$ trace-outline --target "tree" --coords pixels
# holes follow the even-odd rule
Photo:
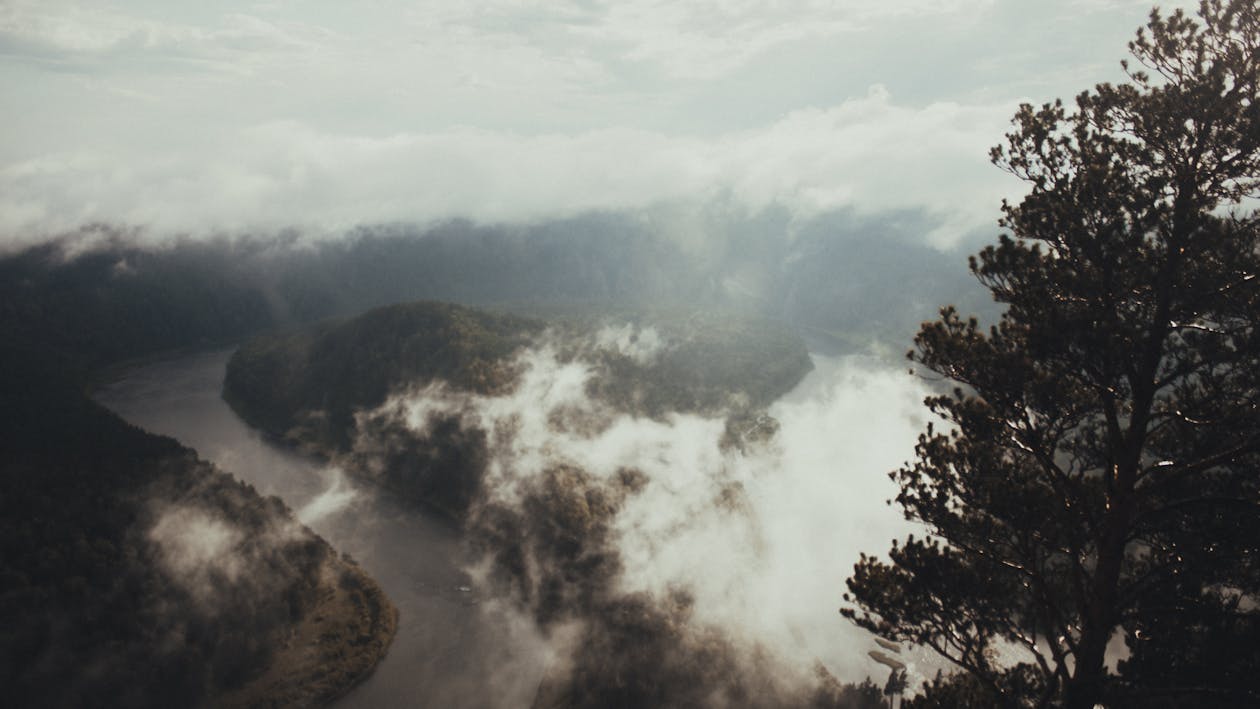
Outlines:
[[[1245,203],[1260,194],[1260,8],[1254,0],[1201,2],[1198,19],[1155,11],[1129,48],[1137,64],[1123,63],[1129,81],[1083,92],[1070,112],[1061,102],[1020,108],[1005,143],[992,151],[993,162],[1028,183],[1028,195],[1017,204],[1004,203],[1001,225],[1008,232],[970,261],[973,272],[1007,310],[987,331],[949,307],[918,333],[910,359],[954,385],[924,403],[948,425],[921,434],[914,461],[890,474],[901,488],[895,502],[928,533],[893,545],[887,562],[863,555],[848,583],[846,617],[883,636],[929,646],[971,675],[1001,704],[1084,707],[1150,690],[1250,703],[1260,700],[1256,672],[1226,680],[1193,666],[1157,682],[1153,676],[1184,633],[1232,627],[1255,631],[1260,578],[1260,219]],[[1106,647],[1120,630],[1135,653],[1117,678],[1105,669]]]

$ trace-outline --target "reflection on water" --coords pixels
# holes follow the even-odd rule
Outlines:
[[[438,707],[517,707],[530,705],[544,667],[529,632],[479,605],[477,590],[462,569],[466,562],[457,532],[443,521],[398,504],[368,488],[357,487],[336,469],[272,444],[242,422],[219,397],[230,349],[163,360],[138,367],[96,392],[97,400],[130,422],[152,432],[175,438],[208,460],[254,486],[261,494],[279,496],[302,520],[340,551],[352,555],[381,585],[400,611],[398,633],[389,652],[372,676],[335,705],[339,707],[433,706]]]

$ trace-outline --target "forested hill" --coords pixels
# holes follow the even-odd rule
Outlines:
[[[277,499],[265,499],[177,443],[130,426],[89,399],[85,392],[98,368],[118,359],[241,336],[268,323],[264,302],[246,289],[219,286],[207,264],[157,268],[138,280],[113,279],[115,261],[57,259],[50,252],[0,261],[0,544],[0,677],[7,705],[63,707],[281,706],[326,704],[367,674],[383,656],[395,629],[395,609],[372,580],[299,523]]]
[[[247,422],[269,433],[327,450],[346,448],[351,437],[354,410],[379,405],[393,389],[405,383],[441,379],[469,391],[491,392],[507,384],[508,375],[500,365],[545,328],[541,322],[521,317],[494,314],[456,305],[433,303],[417,303],[382,307],[352,319],[325,322],[294,333],[259,336],[243,345],[229,361],[223,396]]]
[[[732,404],[744,408],[764,407],[794,386],[812,367],[803,341],[784,325],[766,319],[678,310],[614,310],[573,307],[533,317],[487,311],[444,303],[420,302],[383,307],[352,319],[325,323],[295,333],[262,336],[247,343],[229,360],[224,397],[246,421],[270,433],[328,454],[347,451],[352,443],[355,411],[375,408],[398,390],[438,380],[460,390],[481,394],[502,393],[511,388],[517,372],[512,359],[529,346],[552,346],[561,359],[584,358],[596,371],[587,391],[623,411],[652,417],[671,412],[717,411]],[[620,338],[622,347],[643,345],[639,338],[656,341],[660,351],[648,360],[618,349],[614,342],[600,347],[599,338]]]
[[[242,346],[229,362],[223,395],[243,419],[269,433],[324,456],[341,457],[350,473],[370,478],[401,497],[435,507],[460,521],[479,493],[485,462],[485,433],[453,417],[441,420],[420,440],[391,417],[368,423],[355,415],[379,408],[390,397],[434,382],[467,394],[505,395],[514,390],[525,364],[521,355],[546,353],[544,367],[577,360],[590,371],[585,394],[615,411],[648,417],[690,412],[726,416],[731,445],[742,445],[741,438],[774,424],[759,411],[793,387],[812,366],[803,341],[782,324],[762,319],[692,311],[616,310],[573,307],[532,316],[498,313],[441,303],[423,302],[382,307],[354,319],[325,323],[300,332],[260,337]],[[397,444],[359,451],[355,446],[361,436]],[[599,427],[597,420],[575,425]]]
[[[136,706],[183,705],[247,681],[260,664],[228,668],[227,657],[263,659],[276,640],[312,617],[312,576],[332,554],[301,545],[255,556],[284,570],[279,605],[228,605],[227,611],[193,622],[193,600],[170,584],[157,563],[159,552],[146,533],[162,520],[152,510],[153,491],[192,491],[165,501],[232,518],[243,533],[281,523],[285,516],[172,443],[129,428],[83,394],[103,367],[167,350],[220,344],[402,301],[431,297],[472,304],[531,303],[534,314],[508,315],[444,306],[425,315],[425,307],[393,309],[258,344],[255,383],[233,402],[257,424],[280,434],[319,420],[302,413],[332,411],[320,431],[345,434],[348,413],[379,401],[397,382],[426,374],[485,392],[511,373],[498,367],[546,332],[566,333],[558,341],[580,342],[598,325],[587,303],[615,313],[632,334],[648,327],[678,347],[666,348],[650,365],[619,353],[569,347],[560,357],[592,357],[592,395],[645,416],[743,403],[750,412],[789,389],[810,365],[798,332],[807,331],[841,347],[859,347],[921,320],[917,303],[933,279],[908,276],[876,280],[864,265],[873,250],[902,265],[907,242],[872,230],[867,238],[850,238],[865,225],[815,225],[794,240],[766,241],[759,231],[712,242],[726,251],[693,253],[632,216],[591,215],[521,228],[452,223],[424,229],[407,226],[366,229],[323,244],[283,238],[173,240],[148,248],[125,232],[102,226],[0,258],[0,419],[0,465],[4,483],[4,556],[0,563],[0,659],[13,671],[3,678],[23,704],[72,706],[130,687],[117,701]],[[146,641],[186,635],[190,653],[156,655]],[[436,482],[452,510],[467,500],[468,489]],[[678,304],[743,315],[703,317],[679,308]],[[408,352],[442,352],[407,371]],[[450,321],[446,332],[418,326],[432,316]],[[438,458],[475,449],[451,441]],[[882,305],[875,321],[862,308],[873,301]],[[770,257],[751,244],[775,243]],[[757,228],[777,233],[783,225],[776,221]],[[250,639],[239,634],[247,626],[259,629]],[[334,385],[319,388],[315,373]]]
[[[690,246],[662,234],[651,222],[633,214],[589,214],[527,226],[481,225],[458,221],[424,227],[401,225],[355,229],[338,239],[320,242],[288,236],[163,240],[162,246],[146,246],[126,230],[100,225],[0,258],[0,325],[12,342],[32,341],[93,360],[95,366],[166,348],[230,342],[261,331],[357,314],[374,307],[424,299],[483,306],[526,303],[543,306],[590,305],[660,309],[679,305],[775,318],[806,334],[814,346],[832,350],[864,349],[877,340],[899,351],[922,319],[931,317],[942,298],[965,306],[978,292],[960,253],[949,257],[920,242],[932,223],[908,214],[882,220],[836,214],[800,225],[779,214],[722,226],[715,237]]]
[[[561,448],[565,439],[590,441],[625,424],[659,430],[673,426],[689,411],[713,433],[715,417],[726,416],[726,431],[716,443],[728,463],[771,443],[777,425],[764,409],[796,384],[812,365],[803,342],[785,326],[768,320],[682,310],[616,310],[569,307],[524,315],[498,313],[441,303],[421,302],[391,306],[296,333],[259,337],[240,348],[229,363],[224,395],[246,419],[333,458],[344,471],[377,483],[401,499],[444,511],[458,526],[482,573],[481,591],[518,610],[545,634],[577,628],[572,662],[557,662],[538,685],[534,707],[681,707],[714,704],[870,709],[883,705],[879,689],[869,682],[845,686],[823,669],[800,673],[773,662],[747,662],[738,634],[704,626],[687,590],[668,594],[626,593],[621,581],[626,566],[615,529],[627,521],[637,497],[677,484],[668,471],[643,472],[649,458],[665,454],[646,442],[640,455],[613,469],[597,469],[555,453],[537,464],[499,457],[534,434],[523,418],[536,413],[557,438],[534,445]],[[748,513],[749,493],[739,482],[714,480],[712,503],[722,516]],[[394,392],[419,404],[423,422],[386,400]],[[509,487],[511,502],[495,493]]]
[[[0,382],[0,553],[0,678],[11,706],[188,706],[229,695],[244,706],[299,702],[322,703],[344,691],[373,668],[389,644],[395,624],[393,607],[373,581],[298,522],[276,498],[266,499],[170,439],[146,434],[90,401],[76,382],[8,353]],[[310,654],[297,653],[292,638],[324,633],[332,639]],[[289,679],[277,683],[270,674],[281,666]]]

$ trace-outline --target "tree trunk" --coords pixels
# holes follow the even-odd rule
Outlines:
[[[1065,692],[1065,708],[1070,709],[1091,709],[1101,701],[1105,669],[1104,662],[1107,639],[1110,634],[1110,628],[1104,633],[1101,628],[1085,628],[1083,634],[1073,676],[1067,684]]]
[[[1121,466],[1117,474],[1100,544],[1094,579],[1082,620],[1082,630],[1072,676],[1065,689],[1065,706],[1069,709],[1090,709],[1101,702],[1106,674],[1105,663],[1105,652],[1117,623],[1118,613],[1117,605],[1119,580],[1124,562],[1129,532],[1135,510],[1133,483],[1135,467]]]

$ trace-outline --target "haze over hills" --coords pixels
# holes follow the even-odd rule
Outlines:
[[[522,355],[540,347],[552,347],[559,362],[580,363],[591,370],[584,394],[622,414],[660,419],[677,414],[729,415],[729,427],[757,429],[757,415],[797,384],[812,367],[803,342],[786,327],[772,321],[695,311],[614,311],[570,305],[564,318],[541,319],[497,314],[447,304],[420,302],[382,307],[352,319],[323,324],[292,334],[255,338],[241,347],[228,363],[223,396],[247,422],[296,445],[329,457],[354,453],[364,426],[363,412],[380,408],[397,395],[435,385],[478,396],[510,395],[522,386]],[[431,432],[413,445],[397,444],[398,454],[430,445],[449,451],[451,460],[377,462],[379,481],[406,496],[436,505],[460,517],[466,512],[483,474],[475,462],[486,458],[475,438],[455,426],[448,440]],[[601,425],[592,420],[571,422],[580,428]],[[366,473],[361,464],[350,471]]]
[[[100,225],[12,255],[0,263],[4,320],[17,339],[32,337],[122,358],[135,350],[230,339],[241,333],[358,312],[377,305],[421,299],[513,307],[554,308],[570,303],[650,307],[677,305],[714,308],[776,318],[797,327],[815,347],[830,351],[863,350],[878,342],[899,351],[920,320],[933,316],[941,297],[985,309],[988,301],[967,273],[962,249],[940,252],[919,240],[933,221],[915,212],[868,220],[843,212],[798,225],[786,213],[770,211],[751,219],[701,225],[682,235],[642,213],[601,213],[528,225],[480,226],[463,220],[427,228],[400,225],[358,229],[337,240],[319,242],[297,236],[178,240],[158,246],[136,233]],[[122,314],[137,309],[148,312],[144,331]],[[51,323],[73,325],[55,331]],[[28,335],[26,328],[47,328]]]
[[[75,707],[259,706],[628,707],[883,707],[904,688],[908,706],[1208,706],[1257,699],[1260,578],[1254,524],[1257,456],[1257,224],[1259,11],[1254,0],[1167,0],[1153,13],[1147,0],[856,0],[807,2],[424,0],[183,3],[7,0],[0,9],[0,92],[7,100],[0,150],[0,705]]]
[[[425,474],[462,469],[450,457],[479,460],[476,429],[451,428],[440,453],[418,462],[405,446],[356,450],[347,444],[349,413],[383,404],[396,387],[422,385],[421,372],[391,369],[417,353],[428,363],[480,395],[507,395],[519,383],[493,374],[549,341],[555,347],[553,368],[584,363],[602,372],[585,391],[612,406],[605,421],[627,414],[650,417],[698,416],[716,425],[711,445],[751,451],[773,439],[777,423],[763,412],[810,368],[801,334],[839,348],[866,349],[886,336],[880,327],[846,332],[852,339],[820,338],[796,324],[766,318],[778,308],[792,307],[808,318],[807,299],[784,292],[764,270],[744,271],[737,248],[730,255],[732,274],[722,275],[709,255],[696,254],[625,216],[595,215],[585,219],[516,229],[456,223],[419,234],[402,227],[359,234],[344,242],[188,241],[154,249],[112,232],[77,253],[70,242],[39,247],[2,260],[0,319],[11,336],[4,349],[10,375],[34,396],[45,386],[58,386],[88,409],[80,391],[103,365],[160,351],[227,342],[279,327],[292,331],[248,346],[239,361],[272,362],[245,391],[255,399],[287,381],[305,382],[293,388],[331,414],[328,439],[295,439],[390,472],[380,482],[469,520],[468,542],[496,561],[496,579],[485,584],[545,627],[567,614],[639,620],[628,626],[587,627],[610,647],[645,648],[647,641],[676,656],[672,664],[703,661],[715,683],[736,667],[747,673],[745,649],[711,628],[703,642],[691,635],[690,602],[671,605],[615,590],[619,552],[601,551],[599,529],[606,529],[637,484],[632,473],[620,483],[591,476],[580,467],[555,467],[536,483],[531,505],[572,521],[549,531],[519,516],[522,510],[477,496],[477,481],[425,487]],[[603,697],[689,696],[657,666],[632,666],[637,655],[548,677],[543,704],[587,706]],[[722,691],[782,704],[804,692],[828,706],[859,706],[864,690],[843,687],[805,662],[784,675],[767,665],[750,684],[724,686]],[[453,306],[396,306],[359,320],[336,320],[310,331],[294,330],[304,322],[419,293],[495,305],[495,316]],[[509,535],[540,559],[556,554],[555,576],[534,577],[512,563],[503,533],[513,527],[522,531]],[[101,462],[81,468],[124,499],[148,499]],[[819,236],[819,255],[794,267],[823,269],[828,261],[866,277]],[[425,441],[386,415],[370,430],[400,443]],[[512,590],[526,582],[552,584],[560,595],[539,605]],[[295,410],[282,410],[279,420],[256,419],[276,433],[289,432]],[[64,435],[80,424],[50,416],[42,436]],[[23,478],[33,496],[59,479],[51,474]],[[608,564],[565,570],[574,560],[606,555]],[[634,686],[608,682],[625,670],[640,678]],[[589,498],[590,512],[572,517],[572,501]],[[897,250],[895,241],[871,238],[869,248]],[[740,487],[732,483],[723,495],[738,508]],[[227,388],[240,402],[239,372]],[[238,614],[221,616],[225,628],[245,619]],[[141,526],[142,521],[125,522],[119,533]],[[309,584],[315,576],[313,567],[299,576]],[[15,433],[13,440],[24,447],[31,438]],[[374,385],[363,376],[387,377]],[[475,500],[475,517],[463,516]],[[419,339],[396,340],[409,331]]]
[[[378,308],[358,317],[249,341],[230,360],[223,394],[247,422],[329,459],[336,468],[406,500],[440,510],[463,529],[478,592],[519,616],[554,658],[533,701],[547,707],[736,705],[847,707],[879,705],[876,687],[856,684],[853,658],[824,654],[851,684],[840,682],[818,655],[822,633],[793,626],[818,620],[813,571],[791,560],[801,544],[823,548],[835,538],[812,527],[824,518],[848,513],[836,498],[849,465],[807,459],[829,445],[809,438],[831,425],[837,407],[863,407],[859,400],[837,403],[836,375],[870,378],[881,391],[897,391],[883,365],[828,359],[818,381],[800,388],[808,405],[780,403],[813,368],[799,335],[781,323],[727,313],[578,306],[539,319],[422,302]],[[798,583],[808,588],[799,612],[772,607],[754,611],[756,593],[780,593]],[[792,505],[804,526],[773,534],[784,498],[816,494],[817,506]],[[781,564],[778,574],[760,583],[736,580]],[[856,461],[862,457],[846,439],[838,446]],[[884,414],[871,414],[870,430],[887,424]]]
[[[86,397],[86,381],[75,375],[64,350],[27,341],[22,349],[5,346],[0,382],[0,480],[3,484],[0,539],[0,669],[8,700],[18,706],[157,706],[211,704],[250,706],[330,701],[365,676],[380,659],[394,634],[395,610],[373,581],[300,523],[278,499],[266,499],[174,441],[133,428]]]

